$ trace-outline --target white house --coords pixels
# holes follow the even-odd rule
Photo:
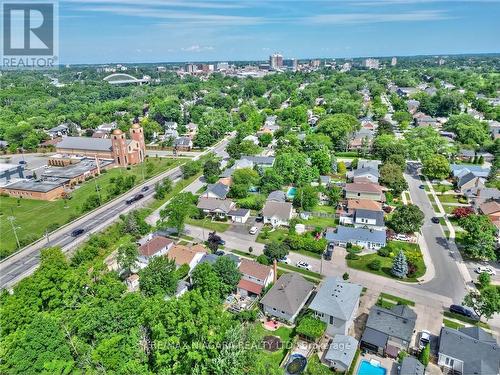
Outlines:
[[[254,295],[260,295],[260,294],[264,288],[274,281],[274,271],[272,267],[263,265],[252,260],[242,258],[239,264],[239,270],[241,273],[241,278],[237,288],[239,294],[243,296]]]
[[[265,224],[270,224],[274,227],[281,226],[288,226],[291,219],[293,215],[293,208],[292,203],[288,202],[283,202],[267,201],[264,206],[262,212],[263,220]]]
[[[349,330],[352,325],[356,315],[359,305],[360,296],[363,288],[359,285],[347,282],[335,277],[329,277],[324,280],[309,307],[314,312],[316,317],[327,324],[326,331],[328,335],[333,336],[337,334],[347,335]]]
[[[150,234],[147,239],[140,245],[139,250],[139,255],[138,260],[140,268],[144,268],[149,262],[153,257],[165,255],[173,246],[173,241],[167,238],[162,236],[157,236],[153,237]]]

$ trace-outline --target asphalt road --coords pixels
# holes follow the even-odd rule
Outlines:
[[[37,242],[6,259],[0,262],[0,288],[10,288],[23,278],[29,275],[35,270],[39,263],[40,257],[40,252],[43,248],[55,246],[60,246],[63,252],[67,252],[79,244],[83,242],[93,233],[99,232],[117,220],[120,215],[144,205],[149,201],[153,199],[154,191],[153,187],[156,182],[162,180],[167,177],[174,181],[181,177],[180,167],[177,167],[155,177],[151,180],[136,187],[121,197],[107,204],[66,226],[50,234],[49,239],[43,239]],[[225,139],[213,148],[206,150],[203,154],[199,154],[195,159],[211,151],[220,157],[226,157],[227,153],[224,151],[228,141],[229,140]],[[149,190],[141,193],[145,196],[141,200],[131,205],[127,205],[126,201],[139,193],[144,186],[150,186]],[[71,232],[81,228],[85,231],[82,235],[75,237],[71,236]]]
[[[431,217],[436,216],[428,196],[425,190],[418,187],[423,184],[418,175],[418,172],[414,164],[410,164],[405,177],[409,185],[409,190],[413,204],[417,205],[425,214],[424,224],[421,231],[430,253],[431,258],[435,269],[435,277],[430,281],[419,286],[422,289],[449,297],[456,303],[461,303],[466,292],[466,288],[465,283],[457,266],[457,260],[455,257],[458,251],[454,243],[448,242],[440,224],[431,223]]]

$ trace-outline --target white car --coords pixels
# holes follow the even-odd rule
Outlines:
[[[422,350],[430,341],[431,334],[429,331],[425,330],[424,329],[421,333],[419,343],[419,349]]]
[[[296,264],[297,267],[303,269],[305,269],[311,271],[312,269],[311,265],[310,265],[307,263],[303,261],[298,261]]]
[[[409,241],[410,239],[409,237],[403,234],[395,234],[397,235],[393,238],[400,241]]]
[[[290,259],[286,256],[284,258],[278,259],[278,262],[290,265],[291,263]]]
[[[496,271],[493,268],[484,266],[480,266],[475,269],[475,272],[479,274],[484,273],[486,273],[492,276],[492,275],[496,275]]]
[[[249,234],[254,235],[257,233],[258,229],[258,228],[254,226],[250,228],[249,233]]]

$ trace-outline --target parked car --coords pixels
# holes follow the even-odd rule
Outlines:
[[[422,183],[420,186],[419,184],[419,189],[425,189],[425,187]]]
[[[475,314],[470,310],[460,305],[451,305],[449,309],[451,311],[450,312],[465,316],[474,320],[479,321],[479,319],[477,315]]]
[[[84,233],[84,229],[80,228],[79,228],[77,229],[76,229],[71,232],[71,236],[73,237],[77,237]]]
[[[249,233],[249,234],[254,235],[257,233],[258,229],[258,228],[254,226],[250,228]]]
[[[327,246],[327,248],[324,254],[324,259],[327,260],[331,260],[332,258],[333,253],[334,249],[334,245],[335,244],[331,243]]]
[[[312,269],[311,265],[310,265],[306,262],[302,261],[298,261],[296,264],[297,267],[303,269],[305,269],[311,271]]]
[[[435,224],[439,224],[440,223],[440,219],[437,217],[432,217],[431,220],[431,222]]]
[[[284,258],[278,259],[278,262],[283,263],[290,265],[291,263],[290,259],[286,256]]]
[[[221,256],[225,255],[225,252],[222,250],[217,250],[215,253],[216,256]]]
[[[491,276],[496,275],[496,271],[493,268],[485,266],[480,266],[475,269],[475,272],[479,274],[484,273],[486,273],[490,275]]]
[[[143,192],[145,192],[149,190],[149,186],[145,186],[140,190]]]
[[[419,348],[420,350],[424,349],[426,345],[430,343],[430,340],[431,334],[429,331],[425,330],[424,329],[421,333],[419,341]]]
[[[28,163],[24,160],[20,160],[18,163],[22,165],[26,165]]]
[[[261,216],[257,216],[255,219],[256,222],[263,222],[264,218]]]

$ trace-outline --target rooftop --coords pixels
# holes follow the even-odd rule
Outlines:
[[[65,179],[52,179],[50,180],[20,180],[8,185],[4,186],[4,188],[36,192],[46,193],[55,189],[65,184],[69,180]]]
[[[272,307],[290,314],[295,314],[308,298],[314,288],[314,284],[308,281],[301,276],[295,273],[286,273],[281,276],[261,300],[261,304]]]
[[[139,247],[139,253],[144,256],[150,256],[154,255],[158,252],[164,248],[168,247],[169,245],[173,244],[173,241],[165,237],[161,236],[156,236]]]
[[[56,145],[57,149],[85,150],[100,151],[111,151],[112,145],[111,139],[98,138],[82,137],[63,137],[61,141]]]
[[[358,308],[358,303],[362,288],[360,285],[347,282],[335,277],[328,277],[321,285],[309,308],[315,311],[323,313],[340,319],[347,320],[352,316],[354,310]]]

